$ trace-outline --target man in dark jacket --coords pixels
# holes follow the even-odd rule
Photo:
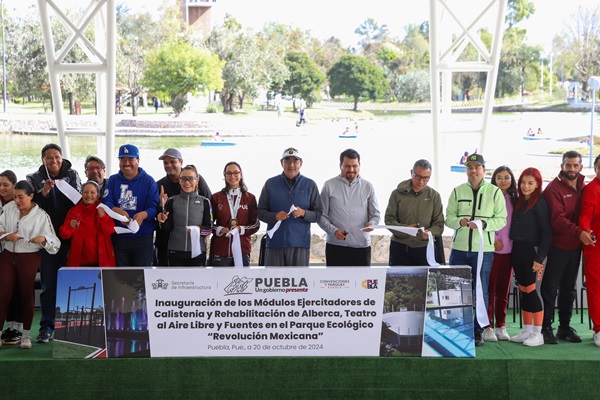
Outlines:
[[[542,331],[545,344],[557,344],[559,339],[571,342],[581,342],[581,338],[570,325],[573,303],[576,297],[576,280],[578,275],[581,256],[581,243],[588,244],[593,243],[591,234],[581,229],[578,225],[581,195],[584,184],[584,177],[580,172],[582,168],[582,155],[575,151],[568,151],[563,155],[560,174],[544,189],[544,195],[550,211],[552,230],[552,241],[548,256],[541,289],[544,306],[544,317]],[[558,291],[559,326],[555,337],[552,326],[554,318],[557,289]]]
[[[56,180],[62,180],[81,193],[81,183],[78,173],[73,169],[70,161],[62,158],[62,149],[57,144],[48,144],[42,148],[41,154],[43,163],[37,171],[26,176],[26,180],[34,187],[34,200],[50,217],[56,233],[64,221],[68,210],[75,205],[56,185]],[[52,334],[54,330],[56,299],[57,273],[60,267],[65,266],[69,249],[69,241],[61,239],[61,246],[57,254],[51,255],[42,249],[42,257],[40,267],[42,287],[40,298],[42,313],[39,334],[35,340],[39,343],[46,343],[52,339]]]

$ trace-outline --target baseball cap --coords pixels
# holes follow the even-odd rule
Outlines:
[[[131,144],[127,144],[120,146],[118,156],[118,158],[126,157],[131,158],[139,158],[139,149],[135,146]]]
[[[293,157],[302,160],[302,158],[299,152],[296,148],[291,147],[286,149],[285,149],[281,157],[281,160],[283,160],[289,157]]]
[[[164,152],[159,158],[159,160],[163,160],[166,157],[170,157],[182,160],[183,158],[181,152],[178,150],[173,148],[169,148],[164,151]]]
[[[466,161],[465,165],[468,165],[470,163],[477,163],[481,165],[481,166],[485,166],[485,162],[483,156],[479,154],[475,153],[473,153],[467,157],[467,161]]]

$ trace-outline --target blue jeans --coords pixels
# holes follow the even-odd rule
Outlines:
[[[131,266],[136,267],[149,267],[152,265],[153,255],[153,237],[152,235],[133,238],[124,238],[114,234],[113,243],[115,253],[116,263],[118,267],[127,267]]]
[[[467,265],[471,267],[472,275],[472,285],[474,293],[475,293],[477,278],[476,274],[477,268],[478,252],[469,252],[457,250],[452,250],[450,255],[449,264],[452,265]],[[480,276],[483,295],[486,311],[489,304],[489,280],[494,254],[493,252],[484,252]],[[476,312],[475,315],[475,333],[480,333],[484,330],[479,324],[476,317]]]

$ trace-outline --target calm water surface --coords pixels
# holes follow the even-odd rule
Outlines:
[[[338,138],[347,125],[354,129],[354,121],[310,121],[305,127],[296,128],[290,118],[277,119],[246,117],[224,118],[214,127],[238,145],[230,147],[203,147],[199,144],[205,138],[139,137],[116,137],[116,144],[133,143],[141,149],[140,166],[157,180],[165,174],[158,157],[166,147],[177,147],[182,151],[185,163],[194,163],[208,183],[213,193],[223,187],[222,170],[227,161],[236,161],[241,164],[245,181],[251,192],[258,196],[266,179],[281,172],[279,161],[282,151],[289,146],[298,147],[303,157],[302,173],[316,181],[319,187],[328,179],[339,173],[339,153],[350,146],[361,154],[361,175],[374,184],[383,214],[391,192],[401,180],[408,179],[412,165],[419,158],[433,159],[431,116],[427,114],[411,114],[358,122],[359,134],[357,139]],[[541,127],[545,134],[554,139],[590,135],[590,113],[507,113],[493,115],[484,153],[489,169],[506,163],[518,172],[526,167],[533,166],[540,168],[548,180],[558,172],[560,158],[547,155],[551,149],[581,148],[579,143],[555,141],[526,141],[521,139],[529,127],[535,131]],[[13,169],[21,179],[41,165],[40,151],[44,144],[59,141],[56,136],[15,135],[3,134],[0,138],[4,152],[0,166],[0,170]],[[466,180],[466,175],[459,173],[451,173],[449,166],[456,163],[464,151],[474,152],[479,143],[476,135],[452,134],[442,138],[443,160],[439,181],[429,183],[438,190],[445,202],[452,188]],[[71,138],[71,160],[75,168],[82,174],[84,160],[87,155],[96,153],[96,139],[84,137]],[[452,130],[471,129],[477,128],[481,117],[475,114],[456,114],[451,118]],[[599,125],[597,119],[594,124],[597,131]]]

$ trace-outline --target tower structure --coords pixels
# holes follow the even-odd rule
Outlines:
[[[179,0],[181,13],[187,24],[187,26],[195,29],[201,32],[203,36],[209,36],[212,27],[211,22],[211,8],[217,2],[214,0]]]

